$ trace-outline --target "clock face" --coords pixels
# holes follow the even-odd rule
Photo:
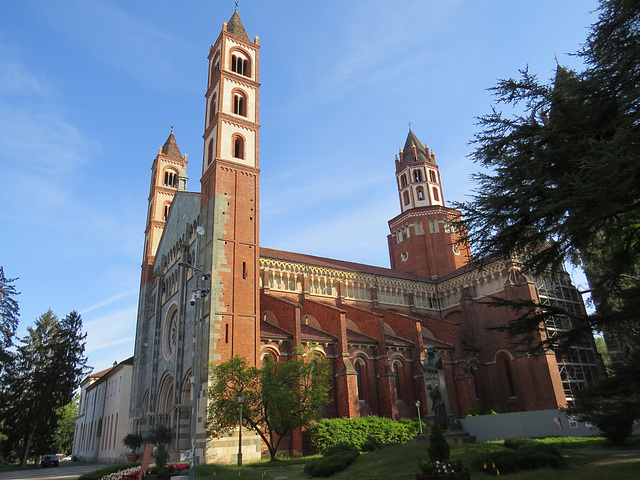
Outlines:
[[[455,243],[452,247],[453,253],[456,255],[460,255],[460,253],[461,253],[458,245],[456,244]]]

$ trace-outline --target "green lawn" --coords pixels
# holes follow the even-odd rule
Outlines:
[[[640,479],[640,459],[608,465],[597,465],[596,462],[605,460],[620,452],[629,451],[635,454],[640,450],[640,437],[632,437],[621,447],[612,447],[601,438],[586,438],[559,437],[539,440],[554,445],[568,461],[569,467],[561,470],[543,469],[506,475],[511,480],[590,480],[613,479],[617,480]],[[339,480],[356,479],[396,478],[400,480],[411,480],[418,471],[418,461],[427,459],[426,447],[415,445],[396,445],[360,455],[354,464],[341,473],[333,476]],[[196,468],[196,478],[204,480],[311,480],[303,471],[304,463],[314,457],[302,459],[285,459],[274,462],[264,461],[239,468],[231,466],[201,465]],[[472,478],[489,478],[489,475],[474,467],[474,461],[492,451],[503,449],[502,442],[485,442],[451,448],[451,458],[462,458],[464,464],[470,468]]]

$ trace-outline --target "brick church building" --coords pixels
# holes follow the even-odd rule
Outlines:
[[[447,207],[435,155],[411,130],[395,161],[400,213],[389,221],[388,243],[391,269],[261,247],[259,240],[259,39],[250,40],[236,11],[209,51],[203,160],[200,177],[200,193],[187,190],[187,155],[182,155],[172,131],[153,161],[143,257],[130,409],[133,431],[145,432],[156,423],[169,426],[173,433],[172,452],[190,449],[194,430],[198,462],[235,463],[237,439],[207,439],[204,430],[208,363],[222,362],[237,354],[260,366],[266,357],[285,362],[296,348],[310,345],[330,361],[334,373],[330,404],[322,410],[325,417],[383,416],[392,418],[415,417],[418,399],[423,418],[431,414],[423,373],[426,345],[433,345],[441,361],[449,413],[458,418],[476,407],[491,408],[504,412],[555,409],[571,400],[572,392],[593,381],[601,365],[591,341],[578,347],[570,356],[560,357],[551,352],[532,357],[519,349],[504,334],[487,328],[505,324],[513,313],[481,304],[491,296],[557,303],[580,310],[585,307],[568,274],[556,279],[537,279],[524,276],[514,262],[498,259],[478,270],[466,265],[470,256],[469,246],[456,244],[458,237],[452,220],[459,212]],[[260,456],[259,438],[249,436],[242,449],[246,460]],[[561,317],[547,329],[562,329]],[[295,440],[287,448],[300,448]]]

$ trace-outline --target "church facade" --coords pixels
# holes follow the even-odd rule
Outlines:
[[[324,417],[382,416],[396,418],[432,415],[423,369],[427,346],[432,345],[441,362],[438,375],[448,414],[460,417],[477,408],[492,408],[503,412],[551,409],[565,406],[574,391],[593,381],[602,365],[591,341],[578,347],[573,357],[557,357],[552,351],[532,357],[519,348],[502,333],[488,329],[506,323],[513,314],[482,303],[492,297],[559,303],[577,309],[585,308],[568,275],[552,280],[527,278],[513,261],[496,260],[479,270],[466,265],[470,257],[469,246],[459,243],[454,221],[458,212],[446,206],[436,156],[411,130],[395,161],[400,213],[389,222],[390,269],[262,247],[259,241],[259,39],[250,40],[236,11],[209,50],[209,61],[200,192],[187,191],[187,156],[182,154],[172,131],[153,162],[143,258],[130,406],[131,430],[144,433],[157,424],[169,426],[173,432],[172,453],[191,449],[194,435],[198,462],[235,463],[238,440],[207,438],[204,429],[207,388],[211,381],[206,366],[240,355],[256,366],[266,358],[285,362],[298,347],[311,346],[330,361],[333,371],[330,403],[321,411]],[[260,457],[259,437],[249,437],[242,448],[245,460]],[[302,448],[296,436],[285,447],[292,451]],[[563,328],[561,320],[547,328]]]

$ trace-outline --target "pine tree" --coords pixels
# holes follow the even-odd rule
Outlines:
[[[12,345],[12,340],[17,328],[19,319],[19,307],[15,296],[20,294],[16,290],[14,283],[18,278],[6,278],[2,266],[0,266],[0,379],[4,373],[5,367],[11,360],[12,356],[9,349]]]
[[[587,67],[581,72],[572,72],[558,66],[555,78],[550,84],[542,83],[525,68],[518,79],[501,80],[492,90],[498,101],[491,113],[478,119],[481,129],[476,135],[473,159],[486,169],[474,177],[478,185],[470,202],[461,205],[467,237],[481,262],[495,257],[516,258],[521,261],[525,273],[547,277],[559,274],[568,260],[582,264],[587,272],[597,312],[593,315],[525,302],[510,305],[522,314],[503,328],[515,337],[536,331],[546,319],[560,314],[572,319],[572,328],[561,334],[546,337],[541,344],[529,346],[563,350],[597,329],[615,340],[622,353],[620,365],[604,389],[595,389],[596,401],[581,402],[587,408],[607,408],[617,418],[640,418],[640,408],[627,409],[640,387],[640,380],[623,373],[640,369],[640,143],[640,2],[629,0],[600,0],[598,21],[592,26],[584,48],[578,53]],[[512,107],[512,113],[504,114],[498,107]],[[618,399],[604,402],[607,395]]]
[[[21,464],[25,466],[30,454],[41,455],[47,453],[51,447],[61,412],[61,408],[72,401],[73,394],[86,370],[86,358],[84,354],[84,344],[86,337],[82,332],[82,321],[77,312],[72,312],[61,321],[50,309],[37,319],[34,326],[27,329],[27,335],[21,339],[16,354],[16,360],[8,372],[6,389],[8,406],[7,413],[8,438],[5,450],[9,449],[21,457]]]

